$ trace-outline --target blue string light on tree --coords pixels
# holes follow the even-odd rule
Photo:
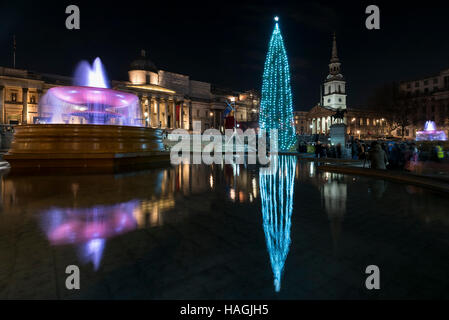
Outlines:
[[[280,151],[288,151],[294,145],[296,137],[293,119],[292,97],[291,90],[289,65],[281,33],[277,22],[279,18],[275,17],[276,22],[272,36],[270,40],[264,68],[259,123],[260,129],[270,134],[270,130],[274,129],[278,129],[278,147]]]

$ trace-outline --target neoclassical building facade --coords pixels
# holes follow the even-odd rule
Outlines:
[[[141,112],[141,125],[166,129],[182,128],[191,131],[193,121],[201,121],[202,130],[210,128],[223,129],[223,112],[226,107],[226,102],[231,102],[235,107],[235,111],[230,112],[238,124],[257,120],[260,101],[259,95],[255,90],[243,92],[217,87],[210,83],[193,80],[187,75],[180,74],[158,69],[154,63],[146,57],[146,52],[142,50],[140,56],[131,63],[128,74],[128,81],[111,81],[111,88],[135,94],[139,97]],[[39,74],[24,70],[0,67],[0,123],[11,125],[34,123],[39,123],[43,115],[38,102],[50,87],[71,85],[73,78],[46,74]]]
[[[48,89],[45,83],[40,76],[30,73],[25,70],[21,70],[8,68],[0,67],[0,123],[5,124],[20,124],[33,123],[33,118],[40,116],[39,115],[38,104],[39,99],[42,95],[45,89]]]

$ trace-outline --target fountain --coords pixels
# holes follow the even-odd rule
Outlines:
[[[416,140],[419,141],[446,141],[447,139],[445,132],[440,130],[436,130],[436,126],[434,121],[426,121],[424,131],[417,131],[416,134]]]
[[[11,149],[4,157],[10,164],[12,168],[77,167],[116,168],[124,165],[128,165],[169,162],[169,153],[164,152],[162,141],[162,133],[160,129],[147,128],[141,125],[141,112],[138,97],[133,94],[110,89],[107,85],[108,81],[100,59],[96,58],[92,67],[85,61],[80,63],[76,70],[73,86],[55,87],[48,90],[39,103],[43,120],[38,124],[16,126]]]

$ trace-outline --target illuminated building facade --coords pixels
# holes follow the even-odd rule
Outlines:
[[[294,121],[295,126],[296,130],[296,133],[302,135],[307,135],[311,134],[312,130],[311,129],[311,123],[309,120],[307,111],[293,111]]]
[[[158,69],[154,63],[146,57],[146,52],[142,50],[140,56],[131,63],[128,74],[129,81],[111,81],[111,88],[135,94],[139,97],[141,108],[141,124],[146,126],[167,129],[181,128],[191,130],[193,121],[201,121],[203,130],[210,128],[220,129],[223,124],[222,114],[226,106],[225,100],[234,102],[236,111],[231,113],[238,123],[256,121],[258,117],[260,99],[258,93],[254,91],[243,92],[216,87],[210,83],[193,80],[187,75],[180,74]],[[39,123],[42,116],[38,102],[48,89],[57,86],[72,85],[72,78],[54,75],[35,73],[25,70],[0,67],[0,123],[11,125],[34,123]]]

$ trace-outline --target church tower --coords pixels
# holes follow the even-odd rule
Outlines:
[[[334,32],[333,39],[332,54],[329,66],[329,74],[326,79],[324,83],[324,91],[322,105],[323,106],[329,109],[335,110],[342,109],[346,109],[346,101],[345,80],[343,76],[340,71],[341,64],[338,57],[337,50],[336,36]]]

